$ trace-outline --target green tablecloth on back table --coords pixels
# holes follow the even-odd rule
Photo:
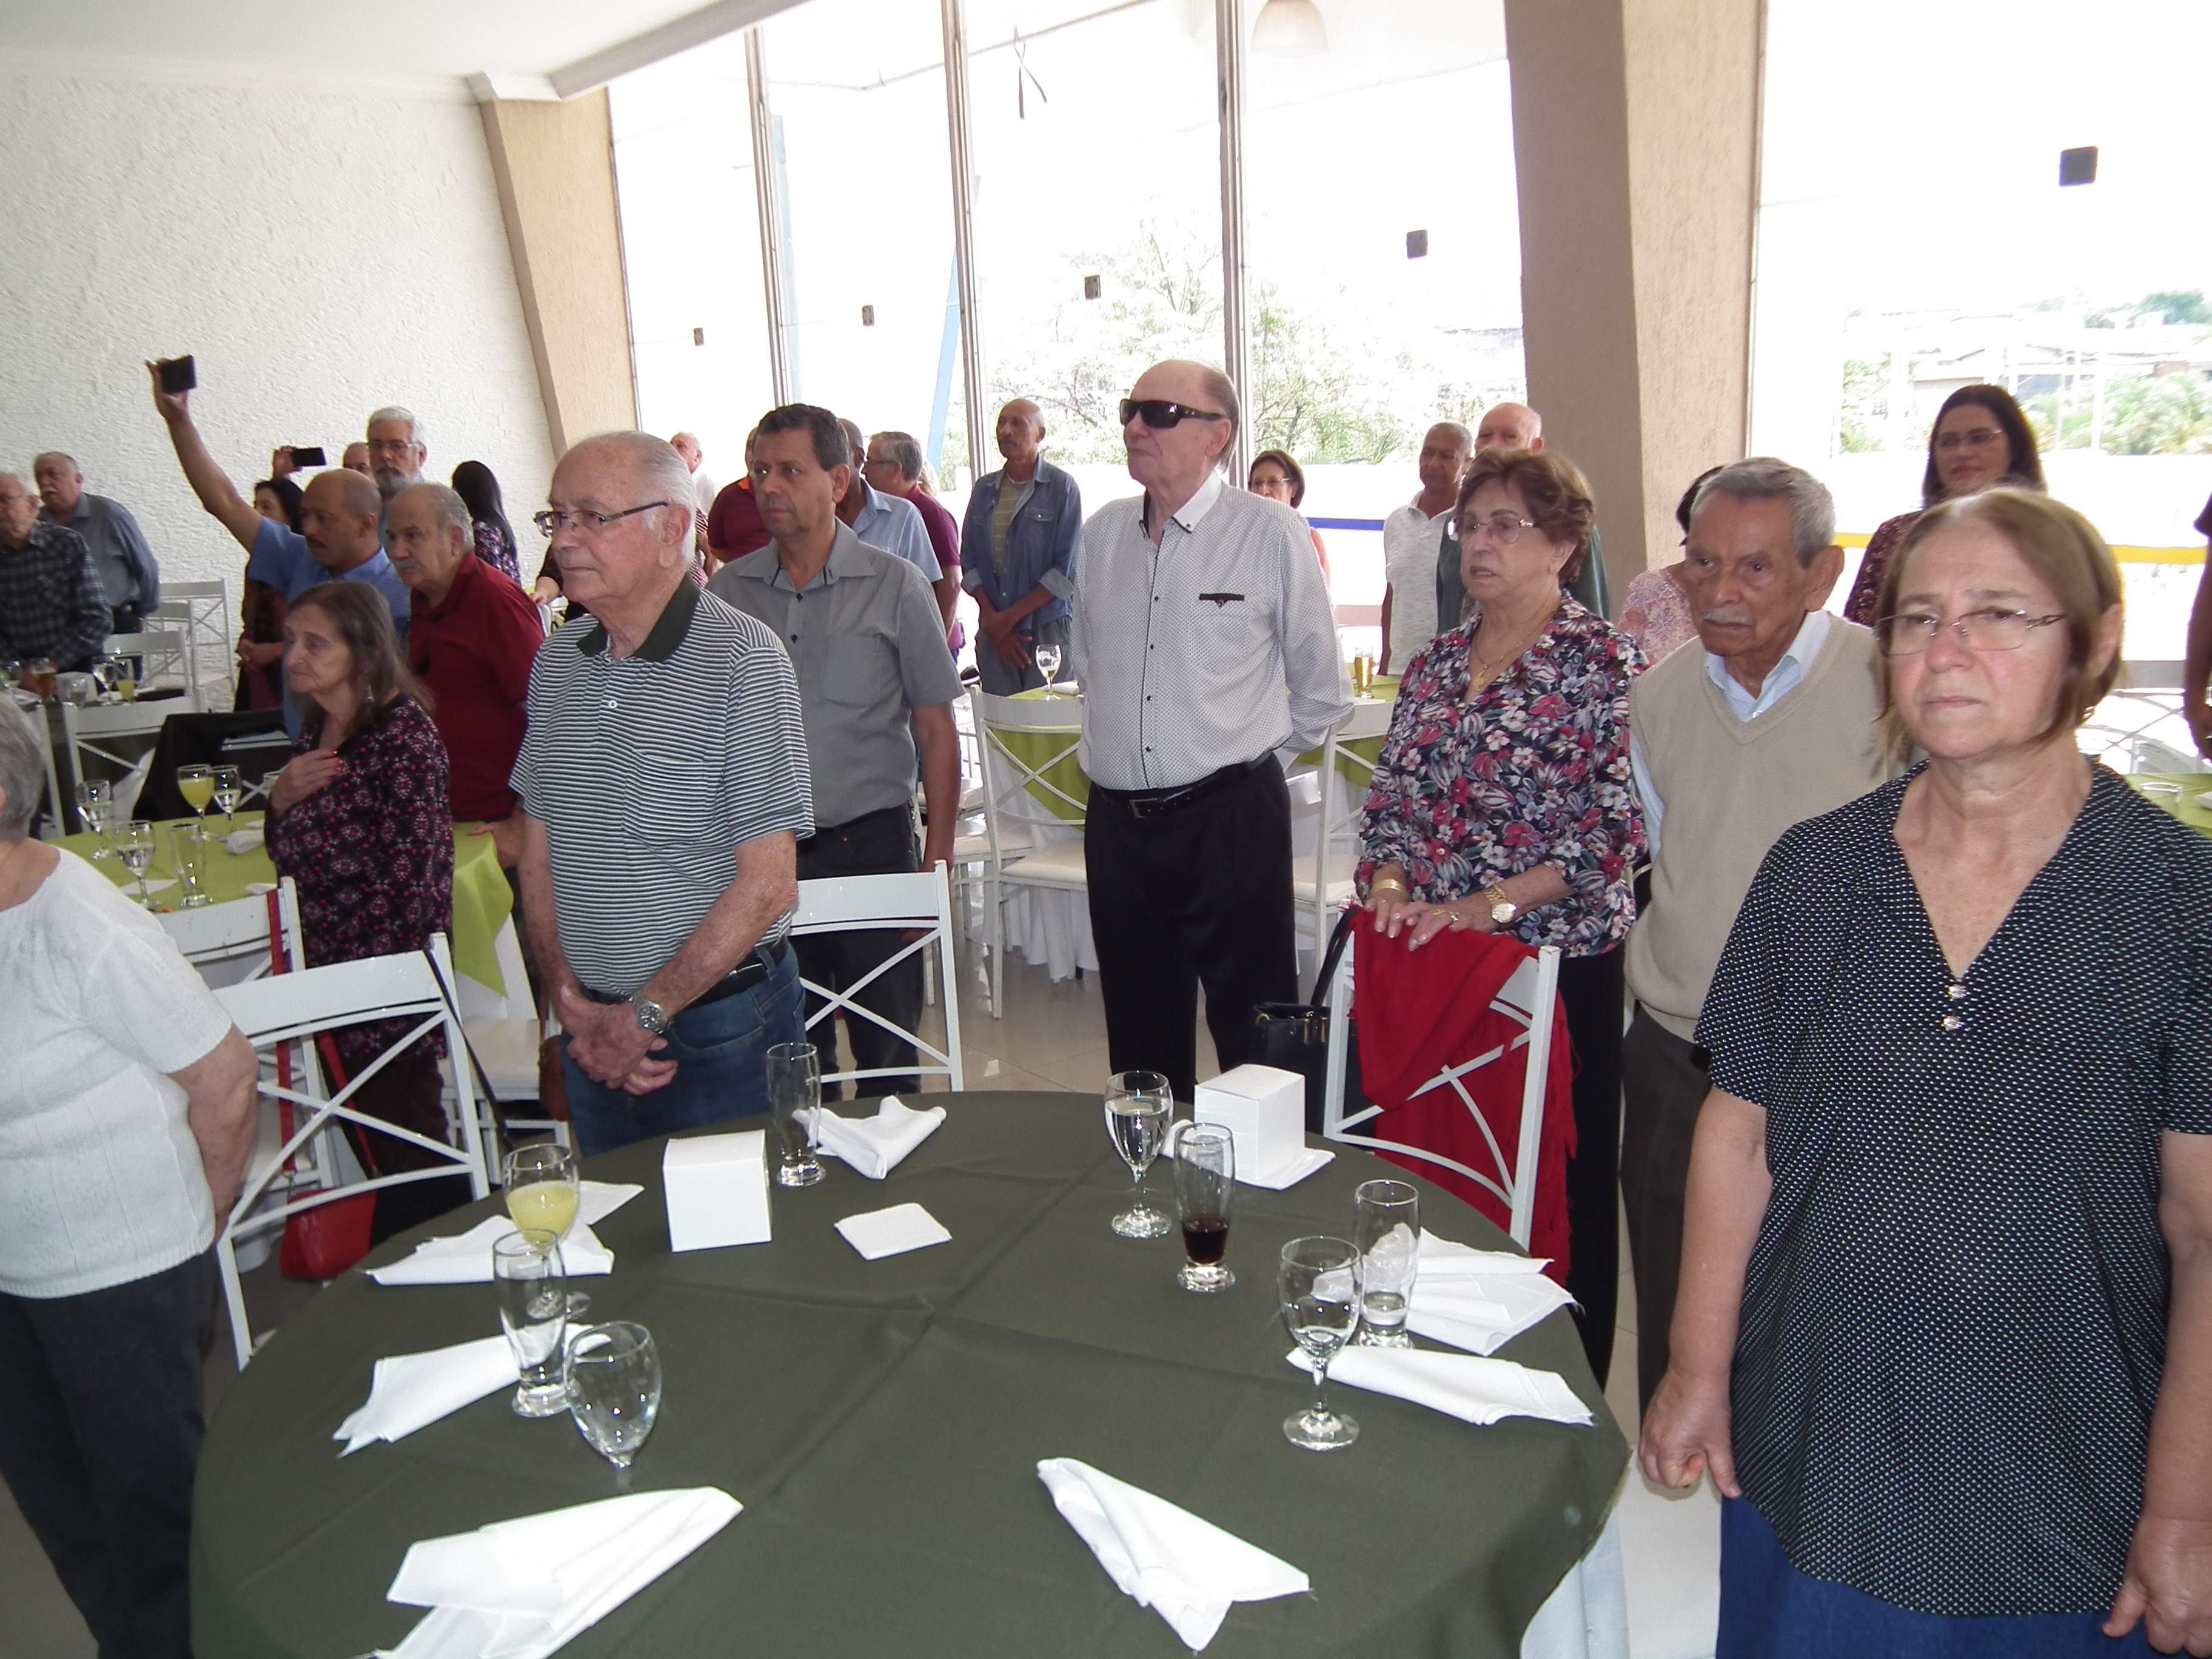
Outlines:
[[[461,823],[455,826],[452,947],[455,969],[495,993],[505,994],[507,989],[497,957],[495,939],[513,911],[513,893],[497,861],[493,837],[473,832],[482,826]],[[218,903],[245,897],[249,884],[275,884],[277,874],[264,848],[233,855],[219,838],[213,840],[204,879],[206,892]],[[156,853],[149,879],[173,878],[173,829],[188,820],[161,821],[155,825]],[[135,896],[137,884],[119,860],[99,860],[93,866]],[[89,833],[64,837],[58,843],[90,861],[101,839]],[[150,893],[151,907],[157,911],[173,909],[180,895],[175,885]],[[238,813],[236,822],[240,830],[262,827],[262,813]],[[227,820],[212,810],[204,821],[218,838]]]
[[[1040,1458],[1073,1455],[1187,1508],[1309,1572],[1316,1594],[1233,1607],[1208,1658],[1516,1655],[1526,1621],[1598,1537],[1627,1455],[1564,1312],[1508,1345],[1504,1356],[1562,1372],[1597,1415],[1589,1428],[1514,1419],[1485,1429],[1389,1396],[1333,1388],[1364,1430],[1354,1447],[1320,1455],[1291,1447],[1279,1425],[1310,1395],[1275,1310],[1277,1251],[1292,1236],[1351,1228],[1353,1186],[1387,1167],[1352,1149],[1286,1193],[1240,1187],[1228,1254],[1236,1288],[1205,1297],[1176,1288],[1177,1242],[1121,1240],[1107,1222],[1128,1200],[1128,1173],[1109,1148],[1097,1097],[975,1093],[938,1097],[950,1121],[880,1184],[836,1164],[812,1190],[775,1193],[773,1244],[671,1255],[655,1140],[590,1160],[587,1174],[647,1188],[595,1230],[617,1256],[612,1276],[586,1279],[594,1317],[637,1319],[653,1332],[666,1382],[658,1426],[630,1473],[634,1491],[716,1484],[746,1506],[726,1529],[563,1650],[564,1659],[623,1656],[1180,1656],[1186,1650],[1160,1617],[1121,1595],[1054,1506],[1035,1469]],[[353,1272],[325,1289],[277,1333],[233,1388],[210,1429],[198,1474],[191,1592],[196,1650],[226,1659],[333,1659],[398,1643],[422,1614],[383,1598],[411,1541],[617,1494],[617,1477],[565,1420],[520,1420],[500,1392],[402,1440],[338,1460],[331,1431],[366,1398],[376,1358],[479,1338],[497,1329],[490,1285],[381,1289]],[[951,1243],[869,1264],[831,1231],[836,1218],[917,1200],[951,1231]],[[1425,1224],[1446,1237],[1497,1248],[1503,1237],[1455,1199],[1425,1185]],[[451,1235],[489,1211],[484,1204],[434,1224]],[[1164,1163],[1149,1179],[1155,1202],[1169,1198]],[[371,1255],[373,1265],[406,1253],[406,1238]]]
[[[2179,792],[2178,795],[2146,795],[2181,822],[2209,836],[2212,836],[2212,811],[2198,804],[2197,796],[2212,790],[2212,773],[2172,775],[2131,774],[2128,781],[2136,787],[2151,782],[2176,785]]]

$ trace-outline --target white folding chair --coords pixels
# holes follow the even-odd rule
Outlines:
[[[860,1069],[823,1073],[823,1083],[861,1080],[915,1073],[925,1076],[943,1075],[956,1092],[964,1087],[957,995],[948,994],[943,1000],[945,1041],[942,1048],[856,1002],[858,995],[894,966],[921,952],[935,951],[940,978],[948,987],[954,986],[951,902],[945,868],[941,864],[927,872],[802,880],[790,933],[793,938],[872,929],[927,930],[922,937],[902,946],[847,989],[835,992],[801,976],[801,986],[824,1000],[807,1018],[807,1029],[818,1050],[834,1054],[836,1014],[842,1010],[848,1022],[864,1020],[915,1045],[919,1064],[908,1067]]]
[[[454,1068],[461,1146],[457,1148],[370,1116],[349,1103],[364,1083],[425,1035],[441,1034],[450,1052],[460,1052],[464,1031],[449,990],[455,977],[446,938],[438,933],[425,951],[331,964],[219,988],[216,994],[258,1052],[295,1043],[303,1056],[299,1086],[286,1089],[264,1076],[258,1086],[263,1097],[292,1103],[301,1120],[270,1158],[258,1152],[216,1249],[238,1364],[242,1370],[254,1351],[236,1261],[235,1243],[243,1237],[282,1225],[292,1215],[340,1198],[423,1180],[466,1175],[472,1199],[483,1199],[489,1189],[472,1078],[466,1065]],[[288,1194],[283,1202],[255,1210],[264,1192],[289,1176],[288,1167],[302,1147],[341,1121],[402,1139],[434,1155],[440,1164],[379,1177],[339,1182]],[[327,1093],[313,1057],[314,1035],[386,1018],[412,1019],[413,1026],[334,1095]]]
[[[1334,915],[1353,899],[1361,814],[1372,781],[1375,763],[1347,744],[1367,740],[1380,741],[1389,729],[1392,705],[1381,701],[1360,701],[1330,732],[1323,746],[1317,778],[1320,798],[1313,852],[1293,872],[1294,901],[1304,915],[1311,960],[1317,965],[1326,950]]]
[[[198,689],[206,708],[207,687],[228,685],[234,662],[230,623],[231,611],[225,582],[219,580],[164,580],[161,600],[149,615],[179,629],[185,636],[189,680]]]
[[[956,848],[956,854],[978,850],[988,916],[991,962],[990,1001],[994,1018],[1002,1018],[1006,888],[1024,886],[1060,892],[1087,894],[1087,872],[1082,834],[1088,807],[1050,775],[1064,763],[1074,762],[1081,738],[1080,704],[1071,699],[1019,699],[988,695],[978,689],[971,690],[982,771],[985,834],[981,849]],[[1036,765],[1014,750],[1008,737],[1015,732],[1045,738],[1048,750]]]
[[[108,654],[136,658],[141,661],[137,684],[141,690],[154,685],[158,678],[164,685],[173,683],[182,687],[184,712],[201,712],[202,700],[187,633],[180,629],[175,631],[145,629],[138,633],[114,635],[108,637],[104,648]]]
[[[156,918],[189,963],[206,976],[220,976],[224,983],[242,983],[265,976],[270,971],[270,942],[267,896],[258,894],[196,909],[179,909],[160,914]],[[277,889],[281,936],[291,973],[303,971],[297,890],[292,878],[285,877]]]
[[[146,702],[130,702],[81,708],[65,702],[59,706],[69,775],[64,781],[71,787],[86,775],[84,758],[91,755],[130,775],[149,759],[144,750],[118,741],[129,738],[157,737],[169,713],[182,711],[178,699],[162,699]]]
[[[1325,1075],[1323,1135],[1329,1139],[1411,1157],[1456,1171],[1496,1196],[1509,1212],[1510,1237],[1525,1249],[1531,1236],[1558,983],[1559,950],[1546,945],[1520,965],[1493,1000],[1490,1006],[1522,1028],[1510,1042],[1457,1066],[1443,1067],[1415,1094],[1448,1088],[1458,1097],[1476,1126],[1491,1159],[1488,1170],[1472,1167],[1434,1150],[1357,1131],[1382,1111],[1370,1103],[1347,1109],[1346,1086],[1352,1000],[1354,950],[1346,950],[1327,994],[1329,1018]],[[1462,1079],[1504,1056],[1510,1048],[1525,1049],[1526,1065],[1516,1146],[1510,1162]]]

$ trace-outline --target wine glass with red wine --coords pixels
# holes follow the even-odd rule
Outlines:
[[[1173,1137],[1176,1195],[1187,1261],[1176,1278],[1184,1289],[1203,1294],[1224,1291],[1235,1284],[1235,1275],[1224,1263],[1232,1207],[1235,1168],[1234,1142],[1230,1130],[1218,1124],[1187,1122],[1177,1124]]]

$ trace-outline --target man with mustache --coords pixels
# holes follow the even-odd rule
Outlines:
[[[204,508],[228,531],[250,556],[246,575],[278,590],[288,600],[325,580],[366,581],[375,587],[389,605],[400,642],[406,643],[410,596],[382,549],[380,521],[385,499],[372,479],[344,468],[320,472],[304,489],[301,532],[261,516],[210,456],[189,411],[190,393],[161,391],[158,363],[148,363],[155,405],[165,422],[184,475]],[[297,735],[300,713],[289,695],[284,709],[287,729]]]
[[[1875,635],[1824,609],[1842,567],[1831,493],[1813,476],[1775,459],[1753,458],[1720,469],[1700,487],[1691,510],[1684,573],[1703,649],[1684,646],[1640,675],[1631,690],[1632,759],[1652,858],[1652,897],[1630,933],[1625,973],[1635,1010],[1622,1046],[1626,1104],[1620,1176],[1636,1282],[1639,1395],[1645,1406],[1667,1368],[1692,1139],[1708,1085],[1705,1055],[1692,1039],[1705,997],[1737,911],[1767,851],[1786,829],[1852,800],[1898,775],[1902,760],[1881,732]]]

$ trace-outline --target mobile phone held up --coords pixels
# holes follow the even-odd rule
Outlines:
[[[294,465],[299,468],[327,466],[325,450],[321,447],[292,446],[290,453]]]
[[[194,356],[188,355],[179,358],[163,360],[158,364],[161,390],[171,395],[195,390],[197,384]]]

